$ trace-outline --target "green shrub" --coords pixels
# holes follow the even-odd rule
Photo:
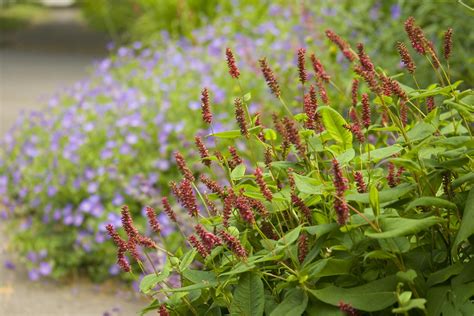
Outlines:
[[[195,226],[190,234],[183,228],[181,246],[167,247],[161,241],[142,236],[135,227],[127,207],[122,207],[122,224],[126,234],[118,233],[112,224],[106,227],[118,248],[118,261],[125,271],[130,271],[127,252],[132,260],[152,264],[140,266],[147,275],[141,280],[140,290],[154,300],[143,312],[158,310],[160,315],[205,314],[257,315],[348,314],[409,314],[448,315],[473,313],[474,281],[473,277],[474,193],[474,142],[472,126],[474,119],[474,92],[458,89],[462,81],[454,81],[446,70],[447,58],[451,47],[448,33],[444,51],[434,50],[412,18],[406,21],[409,36],[415,47],[435,65],[431,70],[440,81],[426,86],[402,85],[379,65],[375,66],[360,43],[356,52],[331,30],[325,32],[352,62],[352,70],[345,73],[356,82],[351,87],[334,87],[345,101],[341,107],[324,93],[332,84],[323,68],[316,66],[316,74],[309,79],[306,50],[298,50],[299,93],[305,93],[303,100],[294,98],[301,110],[295,114],[287,106],[297,93],[288,98],[267,60],[260,60],[260,67],[274,98],[269,108],[285,110],[284,115],[273,115],[273,127],[262,126],[260,117],[248,109],[250,99],[245,88],[237,90],[234,98],[236,129],[212,134],[216,141],[206,140],[199,147],[200,157],[188,160],[194,164],[200,160],[205,168],[193,172],[179,156],[176,161],[183,178],[171,187],[179,214],[165,203],[160,208],[171,220]],[[242,160],[237,153],[219,152],[219,142],[230,140],[244,144],[245,152],[251,153]],[[167,257],[156,265],[135,252],[142,245],[150,254]],[[245,81],[238,75],[232,58],[227,59],[234,82],[240,87],[245,87]],[[148,208],[146,213],[151,227],[159,234],[154,209]],[[410,51],[405,51],[403,60],[408,64]],[[205,101],[203,112],[207,118],[209,110]]]

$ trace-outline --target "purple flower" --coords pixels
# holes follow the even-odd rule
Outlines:
[[[91,194],[96,193],[99,187],[99,184],[96,182],[91,182],[88,184],[87,191],[87,192]]]
[[[116,193],[112,201],[112,204],[115,206],[120,206],[124,203],[124,199],[122,195],[120,193]]]
[[[109,274],[114,276],[119,274],[121,270],[120,271],[120,267],[116,264],[112,264],[114,265],[110,266],[109,270]]]
[[[390,10],[392,19],[397,20],[401,17],[401,8],[399,4],[395,4],[391,6]]]
[[[28,271],[28,275],[30,280],[33,281],[37,281],[39,279],[40,275],[39,271],[36,269],[32,269]]]
[[[128,134],[126,137],[125,141],[129,144],[131,144],[132,145],[137,143],[138,141],[138,136],[134,134]]]
[[[4,267],[9,270],[15,270],[16,266],[15,265],[12,261],[8,260],[5,260],[4,263]]]
[[[46,262],[41,262],[38,269],[40,274],[43,276],[47,276],[47,275],[51,274],[52,270],[52,267],[50,263]]]

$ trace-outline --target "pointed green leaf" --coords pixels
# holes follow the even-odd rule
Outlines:
[[[329,304],[336,306],[338,306],[341,301],[359,310],[370,312],[380,311],[394,304],[397,300],[395,293],[397,282],[396,276],[392,276],[365,284],[364,285],[351,288],[344,288],[333,286],[329,286],[325,288],[314,290],[309,290],[317,299]]]
[[[230,314],[233,316],[259,316],[263,315],[265,301],[263,283],[259,275],[252,272],[247,272],[241,276],[235,290],[232,304],[230,310]]]
[[[434,206],[439,208],[450,209],[456,210],[457,208],[456,204],[453,203],[441,198],[433,197],[420,197],[411,202],[407,207],[407,210],[420,206]]]
[[[421,219],[399,218],[382,218],[378,221],[383,232],[374,232],[373,230],[369,229],[365,231],[365,235],[372,238],[391,238],[396,237],[403,236],[416,233],[444,221],[443,219],[435,216],[432,216]]]
[[[298,316],[303,314],[307,306],[308,302],[308,296],[301,288],[296,288],[289,291],[282,302],[273,310],[270,316]]]
[[[322,120],[327,131],[334,140],[338,143],[342,144],[343,148],[347,149],[352,147],[352,133],[344,127],[347,123],[343,117],[335,110],[331,108],[326,106],[318,107],[318,111],[322,114]]]
[[[456,236],[454,244],[452,250],[453,254],[456,250],[458,245],[469,237],[474,234],[474,188],[471,188],[465,206],[463,216],[461,223],[460,228]]]

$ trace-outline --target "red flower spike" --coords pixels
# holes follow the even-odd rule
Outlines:
[[[228,188],[227,196],[224,199],[223,219],[223,226],[227,228],[229,227],[229,222],[233,207],[235,199],[235,195],[231,188]]]
[[[434,110],[436,107],[434,100],[434,97],[432,96],[428,97],[427,97],[426,101],[426,105],[428,113]]]
[[[307,255],[309,250],[308,247],[308,238],[306,234],[302,233],[299,237],[298,242],[298,259],[300,263],[303,263]]]
[[[224,198],[226,195],[224,189],[215,181],[204,175],[201,175],[200,177],[200,181],[205,184],[208,189],[212,192],[216,194],[221,198]]]
[[[363,44],[362,43],[358,43],[357,45],[357,49],[359,58],[359,61],[364,70],[368,71],[369,72],[374,72],[375,70],[375,68],[369,56],[365,53]]]
[[[357,106],[358,100],[358,90],[359,82],[357,79],[353,79],[352,83],[351,92],[351,98],[353,107]]]
[[[297,149],[300,156],[303,157],[306,155],[306,150],[301,140],[299,135],[298,130],[295,125],[295,122],[287,117],[284,118],[284,123],[286,131],[286,133],[290,142],[295,145],[296,149]]]
[[[308,206],[307,207],[303,200],[296,195],[296,193],[292,193],[291,196],[292,204],[298,208],[303,214],[307,221],[310,223],[312,222],[312,216],[311,211]]]
[[[272,192],[271,192],[263,178],[263,173],[261,169],[257,167],[254,174],[256,178],[256,181],[259,187],[261,192],[265,198],[266,200],[271,202],[273,198]]]
[[[172,209],[170,204],[167,198],[165,197],[162,198],[162,203],[164,210],[165,213],[171,221],[175,223],[177,222],[177,218],[175,213]]]
[[[245,112],[243,106],[242,101],[239,97],[234,100],[235,110],[235,117],[240,129],[241,135],[247,138],[249,137],[249,134],[247,124],[245,117]]]
[[[212,119],[213,117],[210,109],[209,92],[207,88],[204,88],[201,93],[201,104],[202,118],[205,123],[210,124],[212,123]]]
[[[107,224],[106,227],[108,234],[111,238],[117,247],[119,251],[125,252],[127,250],[127,246],[126,241],[121,238],[116,230],[112,224]]]
[[[306,49],[302,48],[299,48],[297,52],[297,60],[299,76],[300,82],[304,85],[307,80],[308,75],[305,66],[305,59]]]
[[[402,124],[405,127],[407,125],[408,121],[408,108],[404,100],[401,100],[400,103],[400,110],[399,108],[400,114],[400,120]]]
[[[268,146],[265,150],[264,157],[264,161],[267,168],[269,168],[271,167],[271,163],[273,159],[272,149],[269,147]]]
[[[329,104],[329,100],[326,89],[322,80],[318,80],[317,79],[316,84],[318,87],[318,91],[320,96],[323,103],[327,105]]]
[[[405,44],[401,42],[397,42],[397,49],[401,58],[401,60],[404,65],[410,74],[414,73],[416,69],[416,66],[410,54],[409,53],[407,48]]]
[[[345,57],[351,62],[355,61],[356,56],[355,55],[350,48],[349,44],[342,39],[342,38],[332,31],[330,30],[326,30],[325,32],[327,36],[333,43],[337,45],[342,52]]]
[[[170,315],[167,309],[165,304],[161,304],[158,312],[159,314],[159,316],[168,316]]]
[[[230,168],[233,169],[237,166],[243,163],[243,161],[240,156],[239,156],[235,147],[231,146],[229,146],[228,149],[232,159],[228,161],[229,165]]]
[[[183,179],[183,180],[180,185],[179,189],[181,193],[181,199],[180,203],[181,203],[183,207],[187,209],[190,216],[193,217],[197,217],[198,215],[198,208],[195,195],[192,186],[191,182],[187,179]]]
[[[344,196],[345,191],[348,189],[347,183],[347,179],[343,176],[342,171],[338,162],[336,159],[332,159],[333,171],[333,182],[336,189],[336,197],[334,201],[334,207],[338,218],[337,222],[341,225],[344,225],[347,221],[349,213],[348,206]]]
[[[339,310],[349,316],[359,316],[359,314],[357,310],[350,305],[352,304],[347,304],[342,301],[338,303],[339,309]]]
[[[226,57],[229,70],[229,73],[233,79],[238,79],[240,75],[240,72],[236,64],[235,58],[231,49],[227,47],[226,52]]]
[[[130,241],[131,240],[135,240],[138,238],[139,234],[138,230],[135,228],[133,222],[128,206],[123,206],[121,210],[121,219],[122,225]]]
[[[263,58],[259,60],[260,67],[268,86],[274,95],[274,96],[278,98],[282,95],[281,94],[280,88],[276,78],[272,70],[269,66],[266,60],[266,58]]]
[[[269,213],[264,204],[260,200],[250,199],[250,203],[252,207],[256,210],[257,214],[258,212],[262,218],[267,218],[269,217]]]
[[[203,164],[209,167],[210,167],[211,163],[211,162],[209,159],[209,152],[204,143],[201,137],[197,136],[195,136],[195,143],[197,147],[200,154],[201,160]]]
[[[315,54],[311,54],[310,58],[311,60],[314,71],[317,77],[327,83],[329,83],[330,79],[330,77],[326,72],[322,64],[318,58],[316,58]]]
[[[195,179],[192,172],[191,171],[187,166],[184,158],[180,152],[176,152],[175,155],[175,160],[179,170],[184,177],[191,182],[193,182],[196,180]]]
[[[247,251],[245,249],[237,238],[224,231],[220,231],[219,234],[223,241],[232,252],[238,257],[244,260],[247,259],[248,255]]]
[[[247,198],[243,196],[239,196],[235,198],[235,202],[234,203],[236,208],[239,212],[243,220],[252,225],[256,222],[255,221],[254,215],[249,202],[248,198]]]
[[[211,216],[216,216],[218,213],[217,208],[214,202],[211,201],[208,197],[209,196],[204,196],[204,200],[209,210]]]
[[[370,72],[365,70],[362,66],[358,65],[354,67],[354,71],[360,76],[361,76],[369,87],[369,88],[373,93],[377,95],[380,94],[381,90],[375,76],[375,72]]]
[[[204,246],[209,253],[217,246],[222,244],[222,242],[220,238],[213,234],[205,230],[206,229],[200,224],[195,226],[196,233],[198,234]]]
[[[369,102],[368,94],[364,93],[363,95],[362,93],[362,120],[364,127],[368,128],[371,124],[371,112]]]
[[[452,50],[452,40],[453,30],[452,28],[448,28],[444,35],[443,55],[445,59],[445,60],[449,60]]]
[[[304,99],[304,104],[303,102],[304,107],[304,111],[307,117],[306,121],[304,122],[305,128],[310,129],[314,129],[315,127],[315,111],[309,94],[305,94]]]
[[[426,54],[426,49],[425,49],[427,41],[423,32],[420,27],[416,26],[415,23],[415,19],[412,17],[410,17],[406,20],[405,25],[405,30],[410,40],[412,46],[419,54],[424,55]]]
[[[364,181],[362,173],[358,171],[357,170],[354,174],[354,178],[356,183],[358,193],[366,193],[367,191],[367,187]]]
[[[189,243],[192,245],[203,258],[207,257],[209,254],[207,250],[204,246],[197,238],[195,235],[190,235],[188,238]]]
[[[156,214],[154,209],[148,206],[145,207],[146,211],[146,216],[147,214],[149,224],[152,229],[155,233],[160,233],[161,229],[160,225],[156,217]]]

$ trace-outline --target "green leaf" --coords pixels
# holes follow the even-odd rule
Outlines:
[[[230,310],[230,315],[241,316],[253,316],[251,315],[259,316],[263,315],[265,301],[263,283],[259,275],[252,272],[247,272],[241,276],[234,292],[232,304]]]
[[[455,239],[454,244],[452,249],[452,253],[455,253],[459,244],[474,234],[474,186],[470,191],[466,202],[460,227]]]
[[[379,216],[380,215],[380,211],[379,192],[375,185],[371,185],[369,195],[369,200],[370,204],[375,216]]]
[[[232,180],[238,180],[242,178],[245,175],[246,167],[244,164],[240,164],[234,168],[231,173],[231,176]]]
[[[412,129],[407,132],[407,136],[410,141],[412,142],[421,140],[426,138],[432,135],[436,130],[436,128],[430,124],[428,124],[424,122],[418,122]]]
[[[296,173],[293,173],[293,178],[294,176],[296,186],[299,191],[303,193],[312,194],[322,194],[323,192],[323,187],[321,184],[321,182],[314,178],[309,177],[305,176],[302,176]]]
[[[427,285],[429,287],[444,282],[450,278],[455,275],[458,275],[463,270],[464,266],[459,262],[455,264],[447,267],[443,269],[437,271],[433,273],[428,277],[426,286]]]
[[[265,128],[263,131],[264,135],[264,137],[266,140],[273,141],[277,140],[277,134],[274,130],[269,128]]]
[[[301,288],[296,288],[289,291],[282,302],[273,310],[270,316],[298,316],[303,314],[307,306],[308,302],[308,298],[307,294]]]
[[[352,147],[352,133],[344,127],[347,123],[341,115],[335,110],[326,106],[322,106],[317,109],[322,114],[322,120],[327,131],[336,142],[342,144],[343,148],[347,149]]]
[[[403,196],[413,191],[414,185],[412,184],[408,184],[404,183],[394,188],[383,190],[379,192],[379,202],[382,203],[390,202],[394,201]],[[355,193],[349,194],[345,198],[349,201],[355,201],[363,203],[369,203],[369,193]]]
[[[453,203],[444,199],[435,197],[421,197],[419,198],[418,198],[413,201],[408,205],[406,210],[409,210],[415,208],[419,206],[434,206],[439,208],[450,209],[456,210],[457,208],[456,204]]]
[[[294,243],[298,238],[302,227],[300,226],[298,226],[288,233],[280,238],[277,243],[277,247],[285,247],[290,245]]]
[[[406,304],[400,307],[392,309],[392,313],[400,314],[404,314],[408,315],[407,312],[412,309],[416,308],[418,309],[425,310],[425,305],[427,302],[427,300],[422,298],[416,298],[418,299],[413,299],[409,300]]]
[[[370,160],[374,162],[378,162],[382,159],[393,156],[393,155],[398,153],[403,150],[403,147],[398,145],[395,145],[391,146],[377,149],[370,151],[370,153],[367,152],[363,154],[358,158],[362,161],[367,161],[370,154]]]
[[[237,138],[241,136],[241,134],[240,130],[231,130],[229,131],[219,132],[207,135],[210,136],[211,136],[219,138],[230,139]],[[260,131],[261,127],[262,126],[257,126],[249,129],[249,133],[254,134],[258,133]]]
[[[196,255],[197,255],[197,251],[193,248],[187,252],[186,253],[183,257],[182,260],[179,265],[179,268],[181,272],[185,271],[193,261]]]
[[[345,259],[327,258],[329,259],[322,259],[315,262],[307,266],[304,270],[310,278],[318,278],[327,276],[342,275],[349,274],[352,264],[351,260]]]
[[[349,148],[349,149],[345,151],[341,154],[336,157],[336,158],[341,165],[345,165],[351,161],[355,156],[355,151],[353,148]]]
[[[165,280],[169,275],[169,269],[165,268],[162,272],[157,275],[155,273],[146,275],[141,281],[139,287],[140,291],[146,294],[150,292],[157,284]]]
[[[245,100],[243,101],[247,101],[251,100],[252,95],[251,94],[250,92],[249,92],[245,94],[243,98]]]
[[[465,183],[470,183],[474,182],[474,172],[469,172],[469,173],[462,176],[453,181],[452,180],[452,185],[453,189],[457,188]]]
[[[316,235],[317,239],[318,238],[324,235],[333,231],[339,227],[336,223],[330,223],[328,224],[323,224],[312,226],[302,228],[308,233],[311,235]]]
[[[394,304],[397,300],[395,293],[397,279],[394,275],[386,278],[378,280],[359,286],[351,288],[344,288],[333,286],[329,286],[325,288],[314,290],[309,290],[316,298],[326,303],[336,306],[342,301],[347,304],[351,304],[351,306],[362,311],[373,312],[382,310]]]
[[[378,221],[383,232],[375,232],[369,229],[365,231],[365,235],[372,238],[391,238],[396,237],[403,236],[416,233],[444,221],[443,219],[435,216],[431,216],[421,219],[399,218],[382,218]]]

